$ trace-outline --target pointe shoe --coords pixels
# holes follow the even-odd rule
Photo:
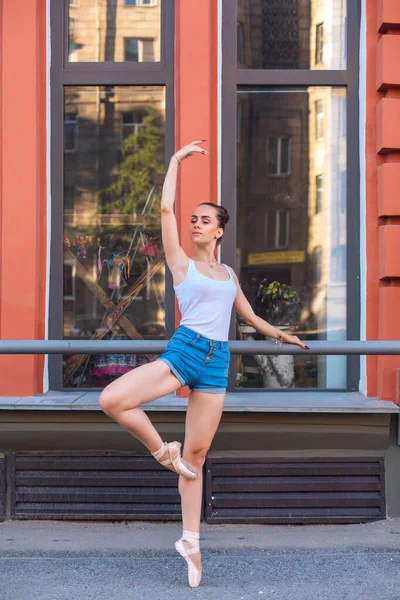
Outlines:
[[[175,472],[189,479],[197,479],[198,474],[195,468],[187,461],[181,457],[181,443],[176,441],[168,443],[164,442],[159,450],[153,453],[152,454],[157,461],[164,466],[171,464],[173,465]],[[167,450],[169,458],[163,461],[158,460],[165,454]]]
[[[202,570],[197,568],[191,559],[189,555],[199,552],[199,542],[200,534],[197,532],[192,532],[187,530],[183,530],[183,535],[175,544],[176,549],[186,561],[188,565],[188,574],[189,586],[193,588],[199,586],[202,574]],[[192,547],[188,549],[186,549],[182,541],[186,541],[190,543]]]

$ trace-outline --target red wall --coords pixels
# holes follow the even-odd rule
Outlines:
[[[175,59],[176,129],[176,149],[195,140],[207,139],[203,147],[211,152],[208,156],[194,156],[180,165],[179,188],[177,200],[177,214],[182,246],[190,256],[193,251],[189,233],[190,216],[199,203],[206,201],[217,202],[218,168],[218,153],[217,92],[218,88],[217,73],[217,34],[217,2],[213,0],[176,0],[176,55]],[[189,388],[185,388],[178,393],[186,398]],[[176,307],[176,323],[179,323],[179,311]]]
[[[366,180],[367,290],[367,339],[400,340],[400,319],[399,315],[400,299],[400,203],[397,195],[400,185],[400,92],[397,88],[400,84],[400,2],[396,0],[367,0],[367,41],[366,140]],[[396,387],[397,371],[400,367],[399,357],[369,357],[367,361],[368,395],[387,400],[395,400],[398,393]]]
[[[44,339],[45,330],[46,245],[47,241],[46,220],[46,27],[45,0],[4,0],[0,5],[1,82],[0,113],[1,162],[0,167],[0,339]],[[398,197],[400,180],[400,0],[366,0],[367,20],[366,160],[367,312],[367,339],[400,339],[400,319],[398,315],[400,303],[400,204]],[[210,0],[175,0],[176,10],[176,148],[196,139],[207,139],[208,158],[195,156],[180,167],[177,213],[183,246],[188,253],[192,252],[188,231],[189,216],[200,201],[217,201],[218,166],[217,145],[218,126],[217,119],[217,1]],[[0,356],[1,395],[32,395],[42,392],[43,356]],[[398,357],[369,357],[367,361],[368,395],[388,399],[395,399],[397,370],[400,366]]]
[[[46,27],[45,0],[3,0],[1,18],[1,155],[0,286],[0,339],[43,339],[45,331],[46,233]],[[32,395],[42,391],[43,357],[25,355],[3,356],[0,360],[1,395]]]

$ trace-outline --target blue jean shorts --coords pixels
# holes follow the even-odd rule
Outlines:
[[[156,360],[161,360],[166,363],[183,386],[187,385],[191,390],[212,393],[225,393],[227,385],[230,357],[228,341],[221,341],[209,339],[186,327],[181,325],[172,336],[165,350]]]

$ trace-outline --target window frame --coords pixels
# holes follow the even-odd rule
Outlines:
[[[166,107],[165,122],[165,166],[174,152],[174,3],[164,0],[161,5],[160,32],[161,36],[160,53],[160,61],[152,63],[118,62],[85,63],[85,62],[68,62],[68,28],[69,0],[50,0],[51,54],[50,77],[50,105],[51,139],[50,143],[51,201],[51,236],[52,242],[50,252],[49,327],[48,339],[63,339],[63,221],[64,197],[64,88],[70,86],[161,86],[165,88]],[[53,390],[76,392],[98,391],[102,388],[64,388],[62,381],[62,355],[49,355],[49,387]],[[173,334],[175,327],[175,302],[171,272],[166,267],[165,278],[166,339]]]
[[[347,269],[346,273],[347,313],[346,318],[347,340],[360,340],[360,230],[353,225],[360,222],[359,114],[359,50],[361,15],[361,0],[347,0],[346,32],[343,51],[347,57],[347,69],[339,70],[316,69],[242,69],[238,67],[237,44],[237,31],[238,13],[237,0],[221,0],[221,101],[223,108],[221,112],[221,185],[220,192],[221,202],[227,209],[231,216],[221,249],[222,261],[236,269],[237,204],[236,191],[237,176],[236,169],[237,150],[236,131],[237,92],[253,89],[301,88],[309,86],[329,86],[346,88],[346,100],[347,112],[346,123],[347,145],[346,155],[347,163]],[[347,359],[347,391],[354,391],[359,389],[360,357],[349,355]],[[228,391],[239,393],[242,389],[235,386],[236,373],[232,361],[230,370]],[[246,393],[269,392],[286,392],[289,390],[266,390],[262,388],[246,388]],[[230,330],[230,339],[236,339],[235,315],[233,312]],[[321,392],[321,388],[312,388],[302,389],[296,388],[292,391],[298,394],[308,394],[313,390]]]

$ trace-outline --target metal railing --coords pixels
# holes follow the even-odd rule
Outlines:
[[[70,340],[0,340],[0,354],[105,354],[110,353],[129,354],[133,353],[142,354],[161,354],[169,341],[149,340],[136,340],[132,341],[118,340]],[[305,350],[297,346],[289,344],[279,345],[271,341],[261,341],[249,340],[247,341],[229,341],[230,352],[234,355],[264,354],[273,355],[292,355],[308,353],[314,355],[400,355],[400,341],[352,341],[348,340],[338,341],[304,341],[309,346],[309,350]]]

